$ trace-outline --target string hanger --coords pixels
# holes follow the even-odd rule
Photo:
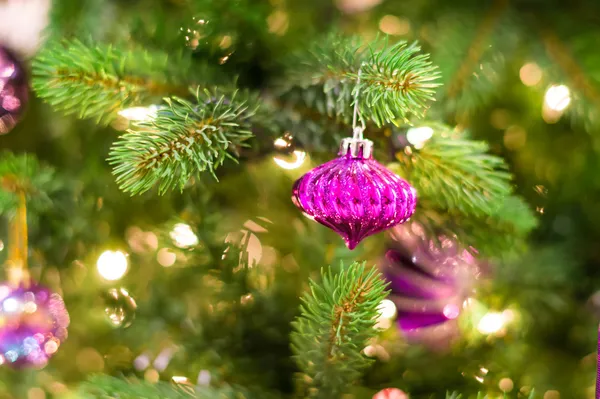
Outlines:
[[[356,88],[354,91],[354,101],[353,120],[352,124],[353,132],[353,139],[358,140],[363,140],[363,133],[366,127],[365,123],[362,117],[359,118],[359,101],[360,87],[362,69],[364,62],[359,66],[357,77]],[[360,118],[361,126],[357,126],[357,122]]]

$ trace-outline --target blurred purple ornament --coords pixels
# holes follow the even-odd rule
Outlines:
[[[49,359],[58,349],[60,345],[67,337],[67,330],[70,320],[63,300],[61,296],[40,285],[33,283],[28,287],[21,286],[17,288],[12,287],[4,282],[0,287],[0,364],[5,364],[15,368],[28,367],[42,368],[46,365]]]
[[[427,237],[420,225],[413,223],[409,226],[398,226],[391,231],[392,242],[383,262],[382,272],[390,283],[389,288],[391,292],[390,298],[397,307],[398,325],[404,336],[410,341],[415,341],[437,349],[445,349],[459,334],[457,320],[473,290],[475,281],[482,276],[481,264],[474,258],[475,250],[461,249],[455,240],[445,237],[440,237],[438,242]]]
[[[24,68],[14,55],[5,48],[0,45],[0,135],[8,133],[17,123],[22,115],[28,100],[28,83]]]
[[[360,139],[343,139],[338,157],[310,171],[299,179],[294,185],[292,199],[295,205],[311,218],[335,231],[343,237],[349,249],[354,249],[359,242],[366,237],[407,221],[415,211],[416,203],[416,194],[414,189],[405,181],[380,164],[372,158],[372,141]]]

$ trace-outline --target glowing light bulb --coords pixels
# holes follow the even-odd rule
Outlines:
[[[484,334],[493,334],[499,332],[504,326],[506,321],[503,313],[493,312],[489,312],[483,316],[479,322],[477,327],[478,331]]]
[[[10,297],[6,299],[5,299],[2,305],[4,312],[11,313],[16,312],[19,308],[20,304],[18,300],[14,298]]]
[[[379,317],[385,319],[392,319],[396,316],[397,312],[397,310],[396,305],[392,301],[388,299],[383,299],[385,300],[382,300],[377,309],[379,313]]]
[[[550,110],[559,112],[565,110],[569,105],[571,101],[570,92],[569,88],[564,85],[553,85],[546,91],[545,98],[545,104]]]
[[[128,268],[127,255],[121,251],[113,251],[107,250],[100,255],[97,261],[97,269],[102,278],[106,280],[113,281],[120,279],[124,276]]]
[[[189,225],[183,223],[179,223],[174,226],[172,231],[170,232],[170,236],[176,246],[180,248],[186,248],[191,247],[197,245],[199,241],[197,236],[194,233],[192,229]]]
[[[157,111],[159,110],[159,106],[155,105],[151,105],[147,107],[133,107],[125,109],[119,111],[118,114],[124,118],[131,121],[149,121],[155,119],[157,115]]]
[[[435,131],[430,127],[424,126],[420,127],[412,128],[407,131],[406,137],[409,142],[417,149],[423,148],[425,144],[433,135]]]
[[[540,82],[542,78],[543,73],[540,67],[536,63],[530,62],[522,66],[519,72],[520,78],[524,85],[529,86],[534,86]]]

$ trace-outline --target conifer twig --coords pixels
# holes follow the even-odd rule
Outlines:
[[[322,283],[310,282],[310,291],[302,297],[301,314],[293,324],[292,347],[298,367],[311,379],[311,396],[317,398],[335,398],[344,392],[360,375],[370,362],[361,352],[369,338],[373,337],[376,333],[374,329],[377,313],[377,307],[386,296],[385,285],[376,268],[367,269],[364,264],[355,263],[335,274],[330,270],[326,272],[322,271]]]
[[[231,154],[248,139],[252,137],[249,120],[255,114],[257,101],[246,94],[235,91],[226,94],[219,90],[198,89],[193,93],[194,102],[178,98],[166,98],[166,107],[159,109],[155,118],[139,123],[136,130],[131,130],[120,138],[113,146],[108,160],[114,167],[113,172],[121,189],[134,195],[142,193],[152,188],[156,183],[161,194],[173,188],[183,189],[190,178],[205,170],[214,175],[215,169],[222,164],[226,158],[236,160]]]

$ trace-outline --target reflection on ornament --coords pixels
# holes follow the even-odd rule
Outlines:
[[[188,248],[197,245],[199,241],[197,237],[190,226],[186,224],[177,222],[170,233],[170,236],[176,246],[180,248]]]
[[[437,241],[429,238],[419,224],[413,223],[408,226],[398,226],[391,230],[390,234],[393,239],[390,243],[382,269],[384,276],[390,283],[391,294],[389,298],[396,306],[398,313],[398,324],[403,334],[408,340],[423,343],[432,348],[443,349],[459,334],[457,319],[463,308],[463,303],[468,303],[468,295],[472,292],[474,283],[480,276],[481,272],[479,263],[469,251],[461,249],[456,241],[441,236]]]
[[[418,127],[410,128],[407,132],[406,136],[408,141],[417,149],[423,148],[425,144],[434,134],[434,130],[431,127],[424,126]]]
[[[274,141],[274,149],[276,154],[273,158],[274,162],[279,166],[284,169],[290,170],[298,168],[303,164],[306,158],[306,152],[299,148],[297,142],[289,132]]]
[[[0,291],[9,293],[3,297],[0,309],[0,362],[15,367],[33,366],[39,368],[44,367],[52,355],[57,352],[60,345],[67,337],[67,328],[70,322],[69,316],[62,298],[57,294],[42,286],[32,283],[26,288],[22,286],[12,290],[8,284],[2,284]]]
[[[0,135],[5,134],[12,130],[20,119],[23,113],[28,100],[28,84],[24,68],[16,56],[0,45]]]
[[[130,326],[135,318],[137,306],[136,302],[126,289],[122,288],[113,288],[108,290],[105,296],[105,306],[104,310],[109,321],[113,326],[126,328]]]
[[[128,268],[127,255],[121,251],[113,251],[107,250],[100,255],[97,261],[97,269],[102,278],[111,281],[118,280],[124,276]]]
[[[341,235],[349,249],[354,249],[362,239],[407,221],[415,211],[416,203],[416,192],[408,183],[372,158],[372,142],[368,140],[349,138],[343,140],[338,157],[310,171],[294,183],[292,199],[294,204],[308,217],[330,228]]]

